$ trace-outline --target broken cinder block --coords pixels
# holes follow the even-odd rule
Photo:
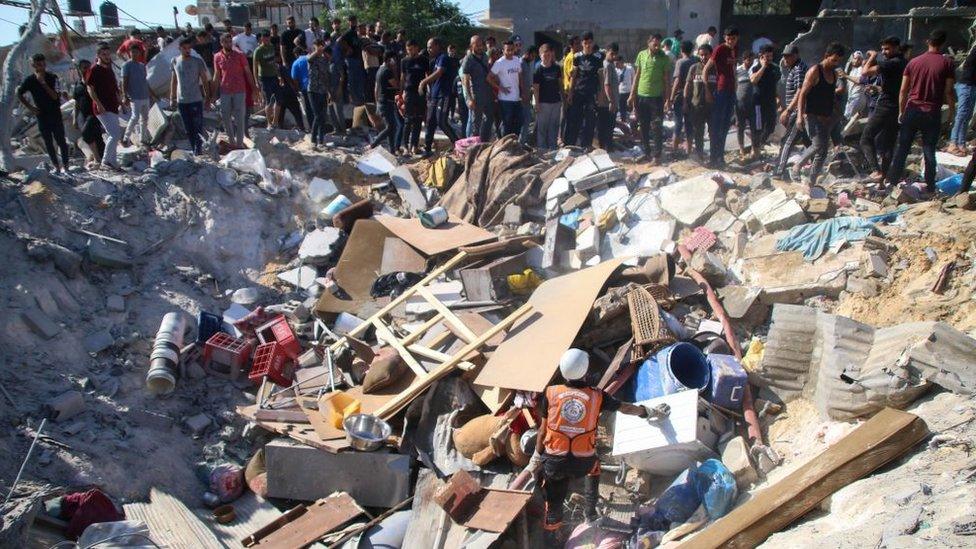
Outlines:
[[[731,471],[735,478],[737,486],[741,490],[746,490],[752,484],[758,481],[758,475],[750,459],[749,450],[745,440],[742,436],[737,436],[726,443],[724,447],[720,449],[722,463]]]
[[[40,310],[35,308],[31,308],[22,312],[21,317],[31,330],[44,339],[50,339],[57,335],[62,329],[45,314]]]

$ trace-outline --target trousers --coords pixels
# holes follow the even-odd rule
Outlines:
[[[886,179],[890,185],[898,184],[902,176],[909,151],[917,133],[921,133],[924,164],[924,177],[927,188],[931,192],[935,192],[936,164],[936,150],[940,133],[941,119],[941,111],[925,112],[910,108],[905,111],[903,122],[898,135],[898,144]]]
[[[223,93],[220,98],[220,112],[224,130],[233,145],[243,146],[247,123],[246,93],[239,93],[229,94]]]
[[[438,98],[431,98],[428,103],[425,140],[425,150],[429,152],[432,150],[436,129],[440,128],[452,143],[452,144],[459,139],[449,119],[448,108],[448,97],[440,97]]]
[[[138,129],[139,143],[146,143],[149,141],[148,120],[150,105],[149,99],[133,99],[131,102],[132,111],[125,131],[123,135],[123,140],[131,140],[133,135]]]
[[[562,104],[559,101],[554,103],[539,103],[537,106],[536,123],[537,135],[537,148],[544,150],[552,150],[556,149],[558,139]]]
[[[117,113],[109,112],[105,112],[97,115],[98,119],[101,123],[105,132],[108,137],[105,142],[105,148],[103,153],[102,164],[117,167],[117,148],[121,137],[122,131],[119,122],[119,117]]]
[[[203,125],[203,102],[192,102],[190,103],[178,103],[178,110],[194,154],[201,154],[203,143],[202,137]]]

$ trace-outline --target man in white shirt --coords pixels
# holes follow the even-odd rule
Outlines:
[[[759,32],[756,39],[752,42],[751,49],[754,54],[758,57],[762,48],[767,45],[774,45],[773,41],[769,39],[765,32]]]
[[[615,66],[619,82],[618,88],[619,90],[618,111],[621,121],[627,122],[629,117],[629,107],[627,104],[627,100],[633,88],[634,76],[635,75],[633,66],[624,62],[622,56],[615,59]]]
[[[244,26],[244,32],[236,34],[232,40],[233,48],[244,54],[248,61],[253,70],[253,54],[258,44],[258,38],[252,31],[252,26],[250,22],[246,22]]]
[[[488,82],[496,89],[500,108],[503,135],[520,134],[522,121],[521,83],[522,73],[522,63],[520,59],[515,57],[516,47],[512,40],[504,42],[503,57],[498,59],[492,66]]]
[[[313,16],[309,20],[309,26],[304,32],[306,47],[306,51],[315,51],[314,44],[315,40],[320,38],[324,39],[325,37],[320,25],[318,18]]]
[[[704,44],[707,44],[714,49],[716,45],[716,37],[718,32],[716,27],[710,26],[706,32],[698,35],[695,40],[695,46],[699,47]]]

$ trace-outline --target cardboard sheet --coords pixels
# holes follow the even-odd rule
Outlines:
[[[396,272],[426,272],[426,260],[414,248],[407,244],[401,239],[394,237],[384,239],[381,264],[380,269],[380,275]]]
[[[528,302],[533,307],[532,312],[516,323],[492,355],[474,382],[483,386],[540,392],[545,388],[557,370],[560,357],[569,348],[583,324],[599,292],[610,276],[627,258],[623,256],[592,267],[546,281],[535,290]]]
[[[400,238],[424,254],[430,256],[455,250],[461,247],[493,240],[497,237],[489,231],[463,221],[453,216],[449,217],[448,221],[436,228],[430,229],[423,227],[419,219],[415,218],[407,219],[381,215],[374,218],[396,236]]]
[[[782,479],[757,493],[749,500],[681,544],[679,548],[755,547],[760,544],[771,534],[785,527],[808,512],[824,499],[839,489],[861,478],[903,454],[928,436],[929,432],[925,422],[915,415],[890,408],[886,408],[823,452]]]
[[[362,311],[363,307],[374,302],[369,294],[372,284],[378,276],[382,260],[385,239],[395,236],[380,223],[369,219],[363,219],[356,222],[346,245],[335,269],[335,279],[341,289],[345,292],[346,296],[337,296],[324,291],[315,307],[317,313],[337,313],[346,312],[365,317],[374,311]]]

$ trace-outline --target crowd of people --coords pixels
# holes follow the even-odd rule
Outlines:
[[[288,16],[283,30],[276,25],[255,33],[250,23],[237,30],[228,19],[219,31],[210,25],[196,33],[188,26],[175,36],[158,27],[154,40],[135,29],[114,53],[123,58],[120,82],[113,66],[113,49],[101,43],[94,62],[77,61],[82,80],[69,95],[76,101],[74,122],[100,165],[117,169],[117,145],[147,142],[148,107],[158,99],[147,82],[146,62],[174,40],[178,41],[179,55],[173,60],[168,102],[180,115],[195,154],[202,152],[203,112],[217,104],[229,145],[243,148],[250,114],[262,107],[269,127],[283,127],[288,115],[317,148],[325,145],[328,134],[346,132],[345,106],[374,106],[370,118],[380,130],[371,138],[370,147],[384,146],[397,155],[431,155],[438,129],[451,141],[478,135],[483,142],[509,133],[545,151],[566,145],[615,149],[615,133],[639,137],[644,161],[654,164],[686,155],[714,169],[725,166],[725,142],[734,120],[740,158],[757,161],[780,123],[787,129],[772,167],[775,175],[801,181],[801,168],[810,165],[805,181],[815,185],[823,171],[831,143],[840,145],[845,120],[867,119],[859,144],[873,180],[884,186],[899,183],[914,137],[921,135],[926,186],[935,189],[935,152],[942,130],[941,109],[947,103],[953,123],[946,152],[968,156],[967,135],[976,97],[976,60],[972,51],[959,71],[943,51],[947,35],[937,29],[928,39],[926,51],[911,59],[911,49],[894,36],[883,39],[876,50],[849,53],[844,45],[835,42],[809,67],[794,44],[780,50],[762,33],[746,48],[740,48],[738,30],[730,27],[720,35],[715,26],[688,42],[680,29],[667,38],[655,33],[629,64],[615,42],[600,48],[591,32],[569,37],[562,52],[552,43],[526,46],[517,35],[499,44],[493,36],[471,36],[465,54],[436,36],[421,42],[385,28],[382,22],[365,24],[352,17],[331,19],[329,31],[313,16],[303,30]],[[40,132],[56,171],[68,167],[68,149],[60,113],[62,94],[57,77],[46,71],[43,54],[32,57],[33,72],[18,89],[21,102],[36,115]],[[666,156],[664,119],[673,120],[672,138]],[[805,144],[800,161],[786,168],[798,144]],[[119,128],[119,109],[131,111],[126,129]]]

